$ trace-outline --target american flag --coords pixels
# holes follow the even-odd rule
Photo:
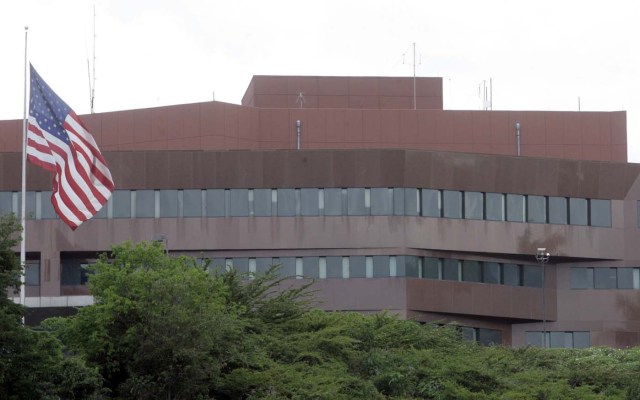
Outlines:
[[[107,201],[114,189],[114,184],[106,162],[99,150],[93,137],[87,130],[77,115],[44,81],[32,66],[30,66],[30,98],[27,139],[27,157],[30,162],[54,173],[51,201],[55,210],[62,220],[74,230],[81,224],[97,213]]]

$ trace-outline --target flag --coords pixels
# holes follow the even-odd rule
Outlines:
[[[72,109],[48,86],[32,66],[30,66],[30,94],[27,141],[27,157],[30,162],[54,173],[51,200],[54,208],[61,219],[74,230],[81,224],[97,213],[107,201],[114,189],[114,184],[106,162],[96,144],[95,140]]]

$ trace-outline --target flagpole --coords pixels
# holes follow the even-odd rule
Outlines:
[[[20,251],[21,274],[20,279],[20,304],[25,305],[25,296],[26,298],[25,287],[26,259],[26,162],[27,156],[26,152],[27,136],[27,50],[28,26],[25,26],[25,44],[24,67],[23,118],[23,132],[22,155],[21,210],[21,215],[22,237]]]

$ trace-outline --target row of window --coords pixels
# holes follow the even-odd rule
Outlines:
[[[320,216],[386,216],[391,215],[437,217],[497,221],[564,224],[605,227],[611,227],[611,200],[529,195],[407,188],[310,188],[294,189],[282,188],[278,189],[246,189],[116,190],[105,207],[97,214],[95,218],[161,218],[165,217]],[[51,192],[27,192],[27,215],[36,219],[57,218],[49,200]],[[14,213],[19,215],[21,192],[0,192],[0,213]]]
[[[464,339],[478,342],[481,345],[485,346],[498,345],[502,345],[502,332],[498,330],[483,328],[478,328],[461,326],[457,328],[459,329]]]
[[[560,331],[550,332],[546,332],[546,344],[551,348],[572,348],[581,349],[590,347],[590,331]],[[544,347],[543,336],[543,331],[525,331],[525,340],[527,345],[538,347]]]
[[[619,268],[611,267],[571,267],[571,289],[640,289],[640,268],[623,267]]]
[[[230,258],[212,258],[210,265],[211,269],[234,268],[241,272],[254,272],[263,273],[272,265],[281,264],[280,275],[322,279],[330,279],[404,277],[498,284],[515,286],[542,287],[541,268],[536,265],[521,265],[509,263],[483,262],[478,261],[428,257],[376,255],[377,256],[325,256],[287,257],[274,258],[266,257],[248,258],[244,257]],[[83,267],[87,264],[86,260],[62,260],[61,261],[61,285],[78,285],[86,283],[86,271]]]

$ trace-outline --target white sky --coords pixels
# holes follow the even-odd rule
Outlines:
[[[531,0],[436,1],[330,0],[317,1],[215,0],[57,0],[3,1],[0,7],[0,119],[19,119],[23,114],[24,25],[29,25],[29,59],[52,88],[79,114],[90,112],[87,61],[92,59],[93,6],[96,10],[96,89],[95,112],[99,112],[212,100],[239,103],[253,74],[291,75],[411,76],[411,44],[415,41],[421,62],[417,67],[417,76],[443,76],[445,109],[481,109],[477,85],[493,79],[493,110],[577,110],[580,96],[582,111],[627,110],[629,160],[640,163],[640,0],[591,1]]]

